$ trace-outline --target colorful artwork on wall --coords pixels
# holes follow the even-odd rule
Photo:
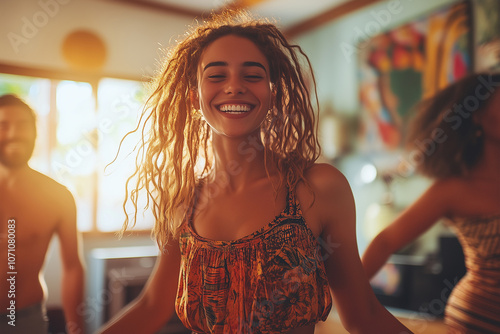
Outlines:
[[[464,1],[443,8],[423,17],[371,38],[360,50],[358,59],[362,126],[359,150],[364,152],[393,151],[400,149],[403,142],[405,124],[413,106],[422,99],[429,96],[472,71],[472,48],[470,22],[471,18],[470,3]]]

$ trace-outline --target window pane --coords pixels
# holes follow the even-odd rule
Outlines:
[[[97,158],[96,153],[97,140],[96,135],[96,123],[95,100],[92,93],[92,87],[89,83],[69,81],[61,81],[57,86],[56,94],[57,108],[57,121],[56,144],[52,153],[52,169],[56,179],[68,187],[76,199],[78,226],[81,231],[87,231],[92,229],[95,213],[96,165]]]
[[[98,194],[97,226],[100,231],[113,231],[120,230],[124,221],[123,203],[125,198],[125,184],[128,178],[133,172],[135,168],[135,157],[134,146],[140,141],[140,136],[135,133],[129,136],[120,144],[123,137],[135,128],[144,102],[144,88],[142,83],[134,81],[111,79],[104,79],[99,82],[98,95],[98,132],[99,136],[98,157],[99,173]],[[152,213],[148,212],[144,215],[139,214],[136,229],[150,229],[153,223]],[[120,148],[119,154],[115,162],[105,168],[115,157]],[[145,203],[138,205],[141,210]]]

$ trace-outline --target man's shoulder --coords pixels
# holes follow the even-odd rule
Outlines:
[[[37,187],[37,190],[45,194],[49,194],[54,195],[58,197],[68,197],[73,198],[72,194],[67,187],[50,177],[36,170],[32,170],[32,179],[34,183]]]

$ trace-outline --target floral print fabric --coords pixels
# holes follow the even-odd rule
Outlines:
[[[318,242],[304,220],[298,203],[293,196],[289,193],[285,210],[271,222],[259,230],[243,238],[233,241],[216,241],[204,238],[196,234],[189,219],[181,226],[180,243],[182,262],[176,304],[177,314],[187,328],[197,333],[282,333],[292,329],[312,324],[326,319],[332,306],[332,300]]]

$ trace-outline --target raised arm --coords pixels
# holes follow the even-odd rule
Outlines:
[[[143,290],[140,295],[117,315],[101,328],[99,333],[106,334],[141,333],[142,334],[155,333],[171,318],[175,311],[175,301],[178,283],[180,264],[180,252],[177,240],[171,240],[164,253],[160,254],[157,259],[155,267]]]
[[[350,333],[400,333],[412,333],[391,315],[377,300],[367,279],[361,263],[357,247],[355,224],[355,206],[351,190],[345,177],[333,167],[326,165],[320,165],[310,178],[315,194],[315,201],[313,209],[322,226],[321,236],[326,244],[335,246],[330,251],[324,252],[325,266],[334,301],[343,325]]]
[[[448,201],[450,189],[449,181],[438,181],[431,186],[417,201],[400,214],[394,222],[379,233],[369,244],[362,257],[362,262],[368,279],[371,279],[381,268],[392,254],[420,236],[441,218],[447,214],[449,210]]]
[[[58,223],[57,232],[60,245],[60,251],[63,271],[62,274],[62,300],[63,308],[66,320],[66,328],[69,334],[80,334],[85,332],[83,319],[84,273],[83,263],[81,259],[81,242],[77,227],[75,202],[71,193],[64,188],[61,192],[60,198],[61,217]]]

